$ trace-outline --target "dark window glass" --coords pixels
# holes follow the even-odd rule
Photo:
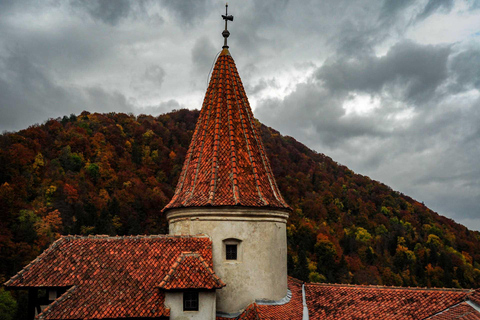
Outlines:
[[[227,244],[226,247],[226,260],[237,260],[237,245],[235,244]]]
[[[183,310],[186,311],[198,311],[199,300],[198,296],[198,292],[184,292],[183,297]]]

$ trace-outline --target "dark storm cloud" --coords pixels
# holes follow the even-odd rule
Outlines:
[[[394,93],[399,92],[408,100],[419,101],[431,97],[435,90],[447,77],[447,64],[450,48],[445,46],[424,46],[407,41],[398,43],[391,48],[384,57],[368,56],[362,56],[355,58],[329,59],[316,73],[317,79],[324,81],[326,87],[333,91],[359,91],[372,94],[379,93],[384,90]]]
[[[132,107],[121,93],[109,93],[98,87],[64,87],[56,85],[43,69],[31,63],[25,55],[16,52],[0,58],[0,77],[0,91],[2,114],[0,118],[0,127],[4,130],[12,130],[20,127],[24,128],[34,123],[38,123],[39,119],[45,120],[73,113],[77,114],[84,110],[108,112],[132,112]]]

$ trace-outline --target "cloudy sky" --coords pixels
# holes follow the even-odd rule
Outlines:
[[[356,172],[367,175],[423,202],[432,209],[473,229],[480,229],[480,1],[426,0],[345,0],[305,1],[229,0],[229,11],[235,18],[230,27],[229,45],[256,116],[262,122],[347,166]],[[108,1],[0,1],[0,132],[19,130],[48,119],[83,111],[144,113],[156,115],[180,108],[200,109],[213,60],[223,44],[222,39],[224,3],[210,0]]]

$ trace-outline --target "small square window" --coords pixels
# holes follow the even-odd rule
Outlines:
[[[199,300],[198,293],[199,292],[184,292],[183,295],[183,310],[186,311],[198,311]]]
[[[237,245],[235,244],[226,244],[226,260],[237,260]]]

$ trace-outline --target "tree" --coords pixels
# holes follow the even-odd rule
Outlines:
[[[11,295],[8,291],[6,291],[2,288],[0,288],[0,320],[13,320],[16,312],[17,307],[17,303],[16,301]]]

